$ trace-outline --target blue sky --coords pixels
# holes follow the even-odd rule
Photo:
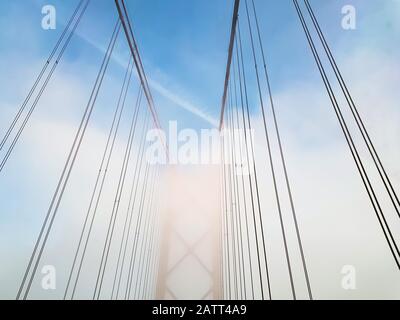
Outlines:
[[[134,27],[149,77],[173,93],[201,109],[214,118],[218,118],[225,67],[232,6],[227,1],[186,1],[182,0],[160,1],[128,1],[128,7],[134,21]],[[308,48],[292,3],[291,1],[260,1],[256,3],[260,16],[260,22],[271,70],[274,92],[280,92],[297,82],[318,79],[318,74]],[[9,13],[2,20],[2,40],[5,44],[0,51],[3,58],[3,74],[12,74],[13,64],[29,57],[39,61],[48,54],[62,30],[62,23],[68,18],[78,1],[52,1],[57,9],[59,28],[54,31],[43,31],[40,27],[40,8],[49,2],[36,0],[27,2],[17,1],[5,1],[0,5],[3,12]],[[336,46],[352,49],[357,46],[368,46],[398,53],[399,49],[394,40],[397,34],[396,24],[388,8],[395,5],[395,0],[381,2],[351,1],[357,8],[358,30],[346,32],[342,29],[340,23],[342,16],[340,10],[349,1],[311,1],[334,50]],[[116,10],[113,1],[101,0],[91,4],[86,15],[78,29],[78,33],[96,45],[104,48],[106,44],[116,17]],[[66,61],[73,63],[83,60],[84,56],[91,57],[91,61],[85,61],[87,67],[95,69],[101,58],[101,53],[81,39],[75,38],[66,55]],[[161,119],[176,118],[177,114],[181,114],[174,104],[157,97],[157,101]],[[243,33],[247,34],[243,3],[241,11]],[[127,48],[122,44],[117,53],[126,58]],[[196,124],[187,114],[188,127]],[[339,60],[343,58],[345,51],[339,51],[336,55]],[[15,87],[15,83],[9,82],[10,87]],[[16,23],[14,17],[20,17]],[[13,28],[6,27],[13,24]]]
[[[313,218],[321,223],[330,241],[341,231],[345,234],[354,227],[360,234],[343,236],[345,242],[356,236],[356,245],[345,250],[344,257],[349,257],[354,250],[360,249],[359,239],[375,238],[381,241],[374,220],[364,223],[372,233],[363,234],[359,220],[355,219],[348,228],[341,226],[330,228],[337,211],[342,219],[353,211],[359,217],[369,210],[364,206],[365,198],[354,196],[362,192],[336,121],[291,1],[258,1],[256,2],[271,74],[272,87],[277,103],[278,113],[282,122],[284,142],[288,150],[288,158],[301,199],[299,205],[306,212],[314,212]],[[93,0],[62,61],[4,173],[0,173],[0,221],[1,253],[9,257],[0,272],[1,280],[11,281],[0,294],[12,296],[29,252],[43,218],[74,133],[94,80],[117,15],[113,0]],[[224,79],[231,19],[232,1],[216,0],[126,0],[146,72],[149,79],[162,125],[166,127],[169,120],[178,120],[179,127],[200,129],[212,126],[209,121],[197,115],[198,111],[209,118],[218,120]],[[400,187],[400,154],[397,142],[400,137],[399,84],[400,28],[400,2],[395,0],[332,0],[320,1],[311,2],[344,75],[357,100],[364,107],[362,111],[396,185]],[[78,1],[52,0],[8,0],[0,2],[0,136],[2,136],[63,28],[63,24],[70,16]],[[122,33],[105,82],[91,126],[92,133],[81,153],[89,157],[77,170],[71,184],[81,192],[83,200],[89,189],[79,183],[80,174],[84,173],[89,182],[94,172],[88,173],[101,152],[102,143],[122,80],[124,69],[120,66],[127,63],[128,50]],[[58,28],[52,32],[41,29],[41,7],[50,3],[57,8]],[[260,120],[254,74],[247,45],[246,59],[248,66],[251,107],[255,123]],[[341,28],[341,7],[347,4],[353,4],[357,10],[357,30],[346,31]],[[335,180],[338,167],[348,173],[349,190]],[[329,191],[344,198],[343,206],[329,202]],[[374,248],[384,261],[391,262],[383,244]],[[66,199],[66,213],[77,207],[77,202],[72,195]],[[240,14],[242,32],[248,44],[243,3]],[[320,204],[314,204],[312,194],[302,194],[309,189],[315,191],[321,198]],[[330,219],[322,220],[318,213],[331,211]],[[317,231],[310,231],[309,242],[321,236]],[[338,155],[343,156],[347,164],[333,158]],[[325,180],[330,181],[334,187],[325,189]],[[129,97],[134,99],[136,84]],[[16,243],[15,248],[3,244]],[[383,272],[378,265],[375,273]],[[323,254],[314,248],[311,252]],[[125,123],[123,134],[128,131]],[[336,257],[342,257],[338,249]],[[62,238],[61,226],[58,235]]]

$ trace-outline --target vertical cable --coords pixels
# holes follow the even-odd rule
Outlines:
[[[245,221],[247,240],[247,246],[249,265],[250,280],[251,286],[252,299],[254,300],[255,296],[254,295],[254,285],[253,274],[252,259],[250,241],[250,234],[249,229],[248,214],[246,200],[247,198],[245,184],[244,174],[242,174],[242,180],[243,196],[245,204]],[[236,55],[239,85],[240,93],[241,108],[244,112],[243,105],[244,103],[243,99],[242,76],[240,66],[239,48],[237,38],[235,38],[236,44]],[[246,126],[243,112],[243,129],[244,133],[245,141],[240,140],[240,150],[242,150],[243,146],[245,147],[247,158],[247,164],[249,172],[248,173],[249,181],[251,184],[250,160],[249,162],[248,156],[247,137]],[[242,129],[240,127],[239,112],[238,108],[236,108],[236,117],[238,129]],[[243,159],[242,154],[240,151],[240,160],[243,165]],[[254,208],[252,208],[252,209],[254,213]],[[254,203],[251,204],[254,206]]]
[[[4,168],[6,164],[26,125],[37,105],[51,78],[58,65],[72,38],[75,33],[75,31],[79,24],[90,2],[88,1],[83,8],[68,37],[56,59],[48,75],[45,80],[34,101],[23,121],[12,142],[3,158],[0,163],[0,174]],[[6,140],[9,138],[7,136]]]
[[[295,207],[290,184],[288,172],[281,139],[280,131],[277,119],[275,105],[272,93],[269,74],[268,72],[264,48],[261,38],[261,33],[260,29],[256,10],[254,0],[251,0],[255,19],[258,38],[259,44],[261,51],[263,63],[264,70],[269,98],[274,122],[275,130],[278,142],[279,151],[282,165],[283,167],[285,180],[291,208],[292,215],[295,227],[297,240],[299,248],[306,282],[308,291],[309,298],[312,300],[313,299],[311,287],[306,263],[305,256],[300,233],[298,223]]]
[[[261,212],[261,207],[259,190],[256,163],[254,145],[253,141],[251,137],[249,137],[250,142],[250,146],[254,176],[255,186],[255,191],[257,199],[258,215],[258,219],[260,223],[261,237],[262,244],[263,248],[265,268],[266,270],[269,299],[272,300],[268,262],[263,223]],[[246,111],[248,128],[251,133],[252,129],[249,107],[248,94],[246,80],[244,64],[242,45],[240,27],[240,21],[238,24],[239,42],[241,50],[241,56],[243,75],[244,85],[244,89],[246,101]],[[253,204],[253,221],[254,229],[256,237],[257,253],[259,269],[259,274],[261,286],[261,291],[263,301],[264,299],[264,294],[262,282],[261,266],[258,240],[256,219]],[[253,191],[251,191],[252,198],[253,198]],[[251,190],[252,190],[252,184],[250,183]],[[241,111],[244,113],[244,110]]]
[[[55,55],[72,23],[77,15],[80,8],[85,0],[80,0],[75,10],[66,25],[64,29],[55,46],[51,52],[40,72],[36,79],[27,96],[18,111],[12,122],[5,135],[2,139],[0,143],[0,151],[2,150],[13,130],[21,115],[25,109],[29,101],[41,80],[49,65],[51,61]]]
[[[255,70],[260,103],[267,145],[268,157],[272,176],[275,195],[282,235],[284,244],[286,260],[289,276],[293,299],[296,300],[296,295],[289,253],[285,227],[284,225],[279,194],[278,191],[274,162],[273,163],[272,153],[269,134],[267,125],[263,99],[262,94],[259,75],[254,43],[252,30],[249,13],[247,0],[245,0],[247,17],[249,29],[254,62],[255,66]]]
[[[231,280],[230,252],[229,238],[228,217],[228,188],[226,168],[226,163],[227,161],[225,155],[226,155],[225,146],[225,137],[221,134],[221,152],[222,166],[222,170],[224,185],[224,206],[223,210],[224,220],[224,227],[225,231],[224,232],[226,240],[225,250],[226,252],[226,257],[227,281],[227,285],[228,299],[230,300],[232,299]]]
[[[39,263],[56,215],[76,159],[85,133],[104,78],[120,29],[119,19],[115,26],[109,45],[107,49],[93,89],[80,124],[63,170],[53,197],[48,211],[37,240],[28,265],[25,272],[22,282],[17,295],[17,299],[20,299],[33,264],[33,268],[28,281],[27,287],[23,295],[23,299],[26,299],[29,293]],[[40,247],[37,258],[36,256],[39,245]],[[44,233],[44,240],[42,238]]]
[[[99,299],[101,293],[104,276],[108,260],[110,249],[112,242],[116,222],[119,211],[120,203],[126,179],[126,175],[130,160],[132,147],[133,142],[136,131],[138,116],[140,109],[141,103],[141,99],[142,95],[139,93],[139,98],[134,109],[128,140],[126,146],[124,158],[120,173],[120,175],[111,215],[110,219],[109,228],[108,226],[106,241],[104,245],[103,252],[97,279],[95,289],[95,295],[97,295],[97,299]],[[141,89],[138,91],[141,92]]]
[[[91,196],[89,205],[87,210],[85,220],[81,232],[78,244],[75,253],[72,265],[70,271],[66,287],[64,294],[64,299],[66,299],[70,286],[76,263],[78,259],[79,252],[81,248],[84,235],[87,225],[94,200],[99,184],[101,175],[104,171],[102,183],[100,184],[100,188],[99,195],[101,194],[103,183],[104,185],[104,178],[106,174],[108,167],[109,162],[115,141],[116,135],[118,131],[122,114],[124,110],[125,104],[126,92],[124,99],[123,96],[125,90],[125,86],[127,82],[128,76],[132,71],[133,66],[130,60],[126,69],[123,83],[118,100],[112,123],[107,140],[98,172]],[[110,155],[107,162],[106,161],[107,153],[109,149],[110,143],[111,141]],[[91,227],[87,237],[89,239]],[[106,163],[106,169],[103,168]],[[77,277],[79,279],[79,271]],[[121,103],[122,99],[124,103]],[[128,88],[129,84],[126,86]]]
[[[233,151],[235,155],[234,160],[235,175],[237,195],[237,199],[239,208],[241,208],[240,202],[239,189],[238,174],[237,170],[238,166],[237,161],[237,139],[239,144],[240,164],[242,167],[243,161],[242,163],[240,144],[240,136],[239,129],[237,132],[239,133],[239,137],[237,138],[235,133],[236,131],[234,117],[234,110],[236,110],[237,112],[238,104],[237,89],[235,63],[235,59],[233,59],[233,65],[232,63],[233,73],[233,81],[235,102],[235,106],[231,105],[231,123],[233,139],[234,142],[233,147]],[[244,253],[243,241],[242,222],[241,217],[240,210],[236,218],[239,226],[240,253],[241,257],[242,271],[243,281],[244,295],[244,299],[247,300],[247,293],[245,272]],[[243,199],[244,205],[245,216],[246,214],[246,203],[245,198]],[[243,181],[243,173],[240,174]],[[244,189],[242,193],[244,193]]]
[[[298,4],[297,0],[293,0],[294,5],[306,36],[310,47],[323,81],[336,115],[355,163],[376,215],[388,245],[398,268],[400,269],[400,263],[399,259],[400,253],[389,226],[384,215],[381,207],[370,181],[353,140],[348,128],[329,81],[315,45],[308,28],[301,10]]]
[[[116,297],[118,299],[119,290],[126,256],[126,252],[127,248],[132,225],[133,215],[135,207],[138,188],[139,186],[141,169],[143,164],[143,159],[146,134],[147,126],[145,122],[143,125],[142,135],[140,141],[139,151],[137,156],[137,160],[134,172],[134,178],[133,178],[128,207],[124,226],[123,237],[121,240],[121,244],[119,252],[117,264],[116,271],[114,279],[112,292],[111,299],[113,299],[117,276],[118,274],[121,256],[122,252],[121,272],[120,270],[117,288]],[[129,220],[128,227],[125,226],[129,215]],[[127,228],[126,239],[124,242],[125,236],[125,231]],[[123,254],[122,249],[124,245]]]

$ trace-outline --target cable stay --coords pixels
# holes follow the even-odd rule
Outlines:
[[[31,286],[33,281],[52,227],[67,184],[68,182],[78,154],[85,133],[90,119],[106,72],[108,67],[109,63],[120,29],[120,24],[118,20],[115,26],[112,36],[107,49],[93,89],[77,132],[59,181],[48,211],[40,232],[30,259],[17,295],[17,299],[27,299]]]
[[[240,125],[239,106],[237,104],[236,113],[236,118],[237,128],[244,131],[244,142],[239,136],[239,149],[243,150],[244,147],[246,151],[247,160],[247,166],[249,171],[250,167],[250,162],[248,158],[248,148],[246,126],[244,115],[244,107],[242,81],[242,75],[240,65],[239,49],[238,45],[237,38],[235,39],[236,51],[237,71],[239,83],[240,101],[240,105],[243,112],[242,116],[243,126]],[[245,182],[244,174],[242,174],[242,181],[243,197],[245,213],[245,222],[247,243],[247,247],[249,264],[249,268],[251,288],[251,294],[253,301],[255,297],[254,292],[254,285],[251,248],[250,241],[249,221],[247,207],[247,200],[248,198],[246,193]],[[242,156],[242,152],[240,152],[240,163],[243,164],[244,160]],[[254,214],[254,201],[252,201],[252,209]],[[249,173],[249,183],[251,183],[250,171]],[[253,200],[253,194],[252,197]]]
[[[135,229],[133,245],[131,250],[131,254],[129,266],[128,271],[128,278],[126,284],[125,296],[125,300],[129,300],[131,296],[134,272],[136,265],[138,259],[136,255],[138,250],[138,244],[140,241],[140,231],[143,230],[142,225],[144,219],[143,220],[144,209],[143,211],[144,206],[144,202],[148,186],[150,166],[149,164],[146,164],[144,184],[141,194],[140,199],[138,221]]]
[[[129,212],[129,225],[127,229],[127,233],[122,258],[120,276],[119,274],[117,289],[115,298],[118,299],[123,271],[124,266],[126,257],[129,238],[131,231],[132,227],[133,215],[135,206],[137,202],[138,191],[140,178],[140,174],[145,171],[143,171],[143,166],[145,163],[144,159],[145,137],[146,139],[145,133],[148,128],[150,122],[146,121],[143,126],[141,142],[139,149],[137,165],[135,169],[134,180],[131,190],[129,203],[127,211],[127,216]],[[123,236],[121,244],[114,281],[113,286],[112,299],[115,286],[116,279],[118,271],[121,251],[124,240]],[[133,195],[133,200],[131,199]],[[125,225],[124,228],[125,231]]]
[[[134,108],[134,111],[130,127],[130,130],[128,140],[126,146],[123,163],[121,169],[119,180],[116,192],[109,224],[107,232],[106,240],[104,246],[96,283],[94,294],[94,298],[99,299],[101,292],[104,276],[106,268],[111,245],[114,233],[116,221],[118,216],[121,199],[125,184],[127,171],[129,164],[134,138],[136,131],[138,116],[140,110],[141,100],[141,87],[138,94],[138,99]]]
[[[292,216],[295,227],[297,242],[300,252],[304,274],[307,286],[309,298],[311,300],[313,299],[306,261],[302,242],[293,198],[291,185],[290,184],[286,161],[285,159],[282,142],[279,126],[277,118],[275,105],[271,87],[271,83],[267,66],[265,53],[263,44],[254,0],[251,0],[253,10],[254,18],[256,25],[257,36],[261,53],[268,95],[277,139],[281,163],[283,168],[284,175],[287,192],[289,199]],[[288,269],[290,270],[289,256],[285,239],[285,247],[288,263]],[[281,212],[280,215],[282,233],[285,234]],[[293,280],[291,276],[291,283],[294,299],[295,297],[295,293]],[[277,203],[279,203],[278,190],[277,192],[276,181],[274,184],[277,197]],[[266,131],[267,130],[264,111],[263,114],[263,118]],[[248,1],[246,0],[246,11],[248,15]],[[273,167],[270,168],[273,172]],[[272,159],[271,154],[270,157]]]
[[[148,125],[144,122],[142,133],[140,140],[140,144],[135,167],[134,174],[130,191],[129,201],[123,230],[123,234],[119,251],[115,275],[114,278],[111,299],[113,299],[117,281],[118,276],[118,282],[116,294],[116,298],[118,298],[123,270],[129,238],[132,226],[133,216],[134,210],[136,203],[139,184],[140,175],[144,163],[143,159],[145,143],[145,133],[147,130]],[[121,259],[121,253],[122,255],[122,262]]]
[[[149,144],[147,136],[149,129],[157,129],[168,157],[168,144],[160,134],[161,126],[128,11],[124,0],[114,0],[118,15],[87,100],[82,112],[47,211],[42,222],[16,295],[16,300],[25,300],[30,297],[50,237],[74,169],[100,94],[106,90],[104,80],[109,73],[110,61],[115,55],[115,48],[122,30],[129,52],[129,58],[122,66],[121,83],[111,108],[104,137],[90,184],[87,202],[84,206],[76,240],[72,243],[71,256],[67,266],[65,287],[61,293],[64,300],[76,298],[83,283],[83,274],[92,253],[97,256],[89,296],[94,300],[106,299],[117,300],[143,300],[169,293],[173,298],[176,294],[160,284],[169,272],[165,267],[168,256],[163,246],[170,231],[163,231],[160,205],[162,166],[152,164],[146,153]],[[311,281],[295,198],[295,191],[290,176],[278,104],[275,99],[267,48],[255,0],[245,0],[242,9],[239,0],[234,1],[221,103],[219,128],[220,134],[219,201],[215,232],[215,259],[212,272],[196,255],[196,261],[213,276],[214,288],[206,293],[204,299],[212,293],[215,298],[243,300],[272,299],[278,295],[278,289],[272,288],[276,267],[272,250],[277,244],[281,254],[278,261],[284,273],[288,294],[294,300],[301,298],[300,283],[308,300],[314,300]],[[400,251],[385,207],[376,188],[380,186],[389,205],[400,219],[400,200],[339,67],[309,0],[292,0],[303,31],[354,163],[396,265],[400,270]],[[80,0],[71,15],[30,89],[0,141],[0,174],[5,167],[71,42],[91,0]],[[371,168],[368,167],[343,112],[348,106],[351,123],[355,122],[354,130],[362,136],[360,143],[368,149],[367,157],[372,159]],[[255,142],[253,132],[256,126],[252,113],[254,109],[260,117],[261,141]],[[108,181],[112,188],[104,223],[100,214],[106,201]],[[345,99],[341,105],[330,79],[333,75]],[[183,255],[173,269],[196,249],[187,244],[188,253]],[[117,147],[122,140],[121,157],[117,164]],[[274,240],[275,234],[270,219],[275,219],[278,241]],[[370,170],[378,173],[377,182],[369,176]],[[327,62],[334,73],[329,77],[326,66]],[[94,233],[99,225],[103,228],[99,235]],[[120,132],[126,125],[126,135]],[[322,55],[328,59],[323,64]],[[257,157],[260,150],[263,158]]]
[[[293,0],[297,13],[306,36],[307,40],[325,87],[327,91],[332,105],[349,148],[369,198],[380,225],[386,241],[388,245],[397,266],[400,270],[400,252],[391,230],[371,182],[369,178],[354,141],[343,115],[325,70],[308,27],[301,9],[297,0]]]
[[[261,87],[256,55],[252,28],[250,20],[249,12],[248,7],[247,0],[245,0],[247,18],[250,36],[251,44],[256,76],[257,82],[257,87],[259,96],[259,100],[262,113],[263,122],[266,141],[267,146],[268,158],[271,171],[274,189],[276,204],[278,212],[284,245],[287,265],[292,293],[293,299],[296,299],[296,294],[295,290],[291,264],[289,255],[289,251],[287,241],[287,237],[282,215],[281,202],[278,190],[277,184],[275,167],[272,155],[270,136],[266,121],[266,117],[264,104],[262,91]]]
[[[152,229],[150,235],[151,238],[148,253],[147,261],[144,267],[145,272],[143,284],[143,292],[141,298],[143,300],[147,298],[150,298],[149,294],[151,289],[151,280],[150,276],[154,265],[154,260],[156,256],[156,246],[159,241],[157,238],[159,234],[158,230],[159,226],[156,218],[158,214],[159,207],[156,201],[158,195],[158,191],[155,184],[153,186],[152,198],[151,201],[150,210],[154,212],[153,217]],[[158,181],[159,177],[159,169],[157,169],[156,177],[154,181]]]
[[[308,0],[305,0],[304,2],[323,47],[338,82],[355,121],[365,143],[369,153],[373,160],[375,166],[383,183],[398,216],[400,219],[400,202],[396,192],[379,156],[367,130],[351,94],[332,53],[321,28],[312,8]]]
[[[90,0],[82,0],[78,5],[47,60],[24,101],[3,138],[0,143],[0,151],[2,150],[10,138],[29,102],[33,96],[51,62],[56,54],[66,36],[67,37],[58,54],[48,74],[35,97],[33,102],[13,138],[5,154],[0,161],[0,173],[2,172],[27,124],[31,116],[40,100],[64,54],[90,2]],[[73,23],[72,29],[68,32],[68,31]]]
[[[235,101],[237,106],[237,100],[236,83],[235,80],[233,85],[234,91],[234,99],[233,96],[230,96],[231,100],[229,105],[230,109],[227,110],[227,114],[230,124],[231,131],[229,129],[231,141],[232,161],[231,167],[234,180],[235,201],[236,213],[235,219],[236,227],[236,234],[237,238],[236,240],[238,247],[238,256],[239,274],[241,299],[246,299],[246,284],[244,266],[243,239],[242,225],[241,218],[241,204],[239,192],[239,188],[238,177],[240,174],[237,170],[238,166],[237,162],[236,137],[234,124],[233,117],[233,99]]]
[[[255,249],[257,258],[259,288],[261,292],[261,298],[265,299],[264,287],[267,286],[268,298],[272,299],[264,223],[262,215],[260,192],[254,146],[252,136],[247,134],[252,131],[246,72],[244,61],[243,47],[239,19],[239,3],[235,1],[235,7],[232,25],[224,90],[221,108],[221,128],[230,130],[229,143],[221,147],[230,149],[229,159],[233,162],[230,169],[230,174],[227,178],[222,175],[224,180],[224,189],[231,190],[223,196],[232,200],[234,210],[243,208],[244,212],[233,211],[236,217],[231,226],[232,238],[232,247],[233,261],[228,259],[225,251],[225,262],[229,266],[232,262],[233,274],[237,274],[235,263],[238,258],[238,270],[241,275],[238,280],[242,296],[247,296],[247,292],[251,291],[252,299],[256,298],[253,270],[252,241],[250,237],[248,213],[252,213],[253,219]],[[279,160],[282,165],[286,188],[290,204],[291,213],[295,228],[297,243],[301,258],[304,277],[307,287],[309,298],[313,299],[306,261],[287,168],[271,86],[261,34],[254,0],[251,1],[253,15],[251,18],[248,1],[245,0],[245,15],[249,34],[251,55],[253,62],[259,103],[261,111],[266,142],[267,159],[272,178],[272,182],[282,238],[291,291],[293,300],[297,298],[293,272],[292,259],[288,241],[288,231],[285,222],[282,207],[282,195],[277,182],[276,160],[273,158],[270,129],[267,124],[267,120],[263,89],[261,83],[261,75],[258,66],[255,41],[258,41],[258,45],[261,51],[266,88],[272,113],[275,132],[279,149]],[[245,160],[251,169],[247,181],[238,179],[238,160],[242,165]],[[236,129],[244,129],[244,138],[235,134]],[[247,212],[248,207],[247,200],[250,200],[251,211]],[[255,23],[256,34],[253,29],[252,23]],[[244,259],[245,251],[247,251],[248,258]],[[246,270],[246,260],[250,269]],[[243,148],[245,152],[244,160],[242,155]],[[224,200],[225,207],[229,203]],[[246,276],[251,276],[249,282]],[[262,264],[266,267],[262,271]],[[228,114],[225,120],[224,113]],[[249,283],[252,287],[248,290]]]
[[[139,257],[138,261],[142,262],[138,265],[137,274],[137,279],[135,285],[135,289],[133,295],[134,299],[140,299],[141,288],[143,281],[143,276],[145,264],[144,262],[146,258],[146,252],[149,246],[149,241],[153,241],[151,237],[154,231],[154,229],[151,233],[152,224],[154,227],[153,218],[154,220],[155,211],[152,211],[152,207],[154,198],[154,192],[155,184],[157,176],[157,172],[154,168],[153,172],[153,176],[151,180],[151,185],[149,189],[150,192],[146,195],[149,201],[143,201],[143,209],[146,216],[146,220],[142,240],[140,247],[139,253]]]
[[[73,299],[78,281],[79,281],[80,273],[90,237],[98,206],[108,171],[116,140],[117,134],[119,129],[122,116],[126,103],[125,103],[133,66],[130,59],[128,64],[119,96],[111,127],[109,133],[96,179],[93,189],[82,230],[81,231],[79,242],[75,253],[63,299],[66,299],[72,279],[73,274],[77,263],[79,252],[81,251],[83,238],[86,230],[94,202],[95,204],[90,222],[88,231],[84,241],[83,251],[79,260],[79,265],[71,297]],[[95,202],[96,193],[98,194]]]

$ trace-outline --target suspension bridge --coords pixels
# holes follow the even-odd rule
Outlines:
[[[54,236],[54,225],[60,217],[62,204],[69,191],[68,187],[88,132],[99,94],[106,89],[105,80],[117,42],[123,43],[130,53],[108,125],[101,156],[93,167],[93,179],[79,182],[90,185],[89,197],[78,205],[83,208],[78,229],[71,241],[73,249],[65,276],[56,284],[63,289],[59,299],[105,299],[128,300],[163,299],[272,300],[281,286],[287,286],[287,299],[318,299],[313,290],[315,284],[309,262],[310,255],[303,240],[303,224],[296,209],[296,193],[286,155],[285,140],[281,133],[278,106],[275,102],[264,35],[259,23],[263,13],[257,10],[257,0],[226,1],[226,10],[233,11],[228,46],[225,79],[221,85],[219,165],[200,166],[192,172],[181,171],[177,166],[150,163],[145,155],[149,145],[146,133],[150,130],[162,131],[158,107],[153,97],[134,31],[134,22],[124,0],[115,0],[115,22],[94,82],[67,155],[36,239],[17,288],[15,298],[19,300],[32,299],[40,288],[41,269],[48,254],[50,237]],[[381,157],[354,98],[321,26],[318,15],[308,0],[292,0],[292,5],[332,107],[332,114],[336,119],[382,236],[382,240],[396,268],[400,268],[399,234],[395,230],[395,224],[400,216],[400,203],[395,184]],[[78,28],[93,1],[80,0],[28,92],[0,140],[0,178],[13,158],[13,154],[51,82],[57,80],[55,74],[71,44]],[[280,244],[269,242],[267,214],[277,218]],[[262,141],[254,139],[255,124],[250,112],[254,107],[260,108]],[[273,247],[278,247],[283,258],[278,281],[271,265],[275,259]],[[128,127],[120,162],[114,154],[124,126]],[[161,137],[163,150],[168,158],[169,146],[165,138]],[[104,205],[104,197],[112,197],[111,205]],[[354,134],[361,135],[361,140],[355,140]],[[265,205],[267,189],[269,204]],[[378,179],[370,179],[373,173]],[[351,130],[355,125],[356,133]]]

